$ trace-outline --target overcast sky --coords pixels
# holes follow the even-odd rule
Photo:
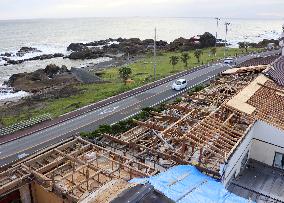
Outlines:
[[[284,0],[0,0],[0,20],[11,19],[47,18],[59,18],[82,17],[122,17],[135,16],[180,17],[214,17],[218,16],[222,17],[243,18],[279,18],[284,19]]]

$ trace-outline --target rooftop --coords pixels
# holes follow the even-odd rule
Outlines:
[[[200,91],[193,91],[182,95],[182,100],[165,105],[165,109],[161,112],[151,112],[152,116],[148,119],[143,121],[135,121],[137,126],[120,135],[104,135],[99,141],[97,145],[78,137],[31,156],[16,164],[0,174],[0,194],[5,194],[26,183],[34,180],[47,191],[51,191],[59,197],[68,199],[74,202],[85,199],[85,203],[89,199],[95,202],[108,202],[117,197],[121,192],[128,191],[130,195],[132,190],[145,191],[134,183],[127,182],[134,178],[142,178],[152,176],[173,166],[180,165],[194,165],[204,173],[220,179],[223,175],[222,166],[229,160],[252,127],[259,119],[279,129],[284,130],[284,87],[279,85],[278,81],[259,72],[265,69],[270,70],[271,66],[262,67],[260,70],[258,66],[232,71],[214,79],[209,85]],[[241,196],[248,198],[243,190],[250,191],[254,188],[245,188],[242,181],[248,181],[241,176],[232,182],[229,189],[234,192],[240,191]],[[251,163],[253,167],[249,167],[244,171],[249,178],[253,179],[253,174],[258,172],[258,167],[264,174],[267,170],[257,163]],[[268,196],[273,199],[269,192],[256,190],[251,193],[258,192],[260,196]],[[282,201],[282,193],[278,192],[277,201]],[[161,196],[153,190],[149,186],[153,196]],[[272,180],[278,181],[278,176],[273,176]],[[267,185],[264,179],[262,185]],[[284,58],[280,58],[278,62],[284,60]],[[121,197],[118,202],[126,197]],[[272,59],[260,59],[266,61]],[[132,198],[138,198],[135,194]]]
[[[152,177],[139,179],[134,179],[130,182],[146,184],[151,184],[155,189],[163,194],[175,202],[181,203],[196,202],[216,202],[245,203],[249,202],[248,200],[231,193],[227,190],[223,184],[210,177],[203,174],[193,166],[185,165],[179,165],[171,168],[166,171]]]
[[[166,105],[166,110],[160,113],[152,112],[153,116],[145,122],[136,121],[137,126],[129,131],[117,136],[105,135],[103,142],[108,143],[110,147],[127,149],[142,158],[147,157],[159,165],[164,167],[168,167],[180,164],[194,164],[204,171],[214,176],[219,176],[220,165],[230,155],[241,140],[253,122],[253,119],[245,116],[243,112],[238,111],[226,105],[225,102],[230,99],[252,81],[258,75],[252,73],[248,74],[222,76],[214,81],[202,91],[183,95],[183,101],[178,103],[170,104]]]
[[[111,147],[125,148],[126,147],[139,157],[147,157],[153,160],[158,164],[168,167],[178,164],[191,164],[196,165],[203,171],[217,177],[222,175],[220,166],[230,159],[235,150],[257,120],[261,120],[279,128],[284,130],[284,89],[275,82],[263,74],[258,74],[258,70],[252,72],[250,68],[244,68],[241,72],[224,75],[214,81],[206,88],[202,91],[183,95],[182,102],[167,105],[166,110],[160,113],[153,112],[153,117],[144,122],[136,121],[137,126],[129,131],[117,136],[105,135],[104,142],[109,143]],[[266,64],[276,58],[275,57],[261,58]],[[255,64],[254,60],[251,64]]]
[[[276,61],[272,63],[272,68],[267,71],[266,74],[269,77],[277,83],[278,85],[283,86],[284,86],[284,56],[279,57]]]
[[[32,158],[29,158],[0,174],[0,194],[4,194],[32,180],[34,176],[37,183],[38,183],[48,191],[52,191],[60,197],[65,197],[73,202],[77,202],[87,194],[95,191],[108,184],[108,188],[115,183],[117,190],[120,186],[123,189],[130,187],[129,184],[124,182],[130,180],[135,177],[145,177],[156,174],[157,170],[154,168],[137,161],[130,157],[115,153],[86,141],[78,137],[72,140],[51,149],[39,155]],[[113,193],[101,193],[105,194],[104,199],[108,199]],[[114,181],[118,179],[122,181]]]

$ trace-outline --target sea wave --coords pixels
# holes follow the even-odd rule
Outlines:
[[[32,58],[38,56],[46,54],[50,54],[61,53],[65,55],[69,54],[70,53],[66,50],[66,46],[62,45],[50,44],[46,44],[44,45],[40,45],[28,46],[34,48],[35,48],[41,52],[36,52],[27,53],[22,56],[17,56],[17,52],[18,52],[20,48],[16,50],[4,51],[0,52],[0,54],[10,53],[12,54],[11,57],[8,57],[9,59],[14,60],[23,60]],[[0,62],[0,65],[4,65],[5,64],[1,64]],[[5,62],[6,61],[2,60],[3,61]]]
[[[30,95],[30,93],[23,91],[15,91],[11,88],[8,87],[4,85],[1,85],[0,88],[0,104],[5,102],[8,101],[15,101],[20,99],[24,97],[26,97]]]
[[[0,66],[2,66],[7,62],[5,61],[0,58]]]

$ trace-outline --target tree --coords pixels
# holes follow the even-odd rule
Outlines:
[[[238,44],[240,49],[245,49],[246,51],[247,52],[248,52],[249,44],[248,42],[239,42]]]
[[[217,49],[215,48],[217,47],[213,47],[212,49],[211,47],[211,54],[215,56],[216,56]]]
[[[127,80],[132,73],[132,71],[130,67],[121,67],[119,70],[119,74],[121,79],[123,80],[125,85],[126,85]]]
[[[176,56],[171,56],[170,59],[170,63],[173,67],[174,70],[175,65],[177,65],[179,61],[179,58]]]
[[[188,61],[190,58],[189,54],[185,52],[184,54],[183,52],[180,58],[183,63],[184,63],[186,68],[188,67]]]
[[[194,53],[194,56],[197,58],[198,62],[199,64],[200,62],[200,58],[203,53],[202,50],[198,49],[196,49]]]
[[[205,32],[204,34],[200,36],[200,44],[201,48],[211,47],[215,46],[216,42],[216,37],[210,33],[209,32]]]

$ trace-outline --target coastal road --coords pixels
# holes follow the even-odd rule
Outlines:
[[[110,104],[103,107],[68,120],[58,124],[9,142],[0,145],[0,167],[7,165],[45,148],[64,140],[72,136],[77,132],[93,130],[102,124],[112,124],[124,119],[128,118],[138,113],[142,108],[156,105],[162,102],[175,97],[183,92],[178,92],[171,89],[171,85],[173,81],[170,81],[129,97]],[[189,89],[212,78],[227,69],[232,68],[228,65],[225,65],[221,63],[217,63],[210,66],[198,69],[182,77],[188,81],[188,89]],[[248,55],[237,59],[236,60],[237,64],[255,57],[255,55]],[[256,55],[264,56],[276,54],[274,52],[267,52]]]

